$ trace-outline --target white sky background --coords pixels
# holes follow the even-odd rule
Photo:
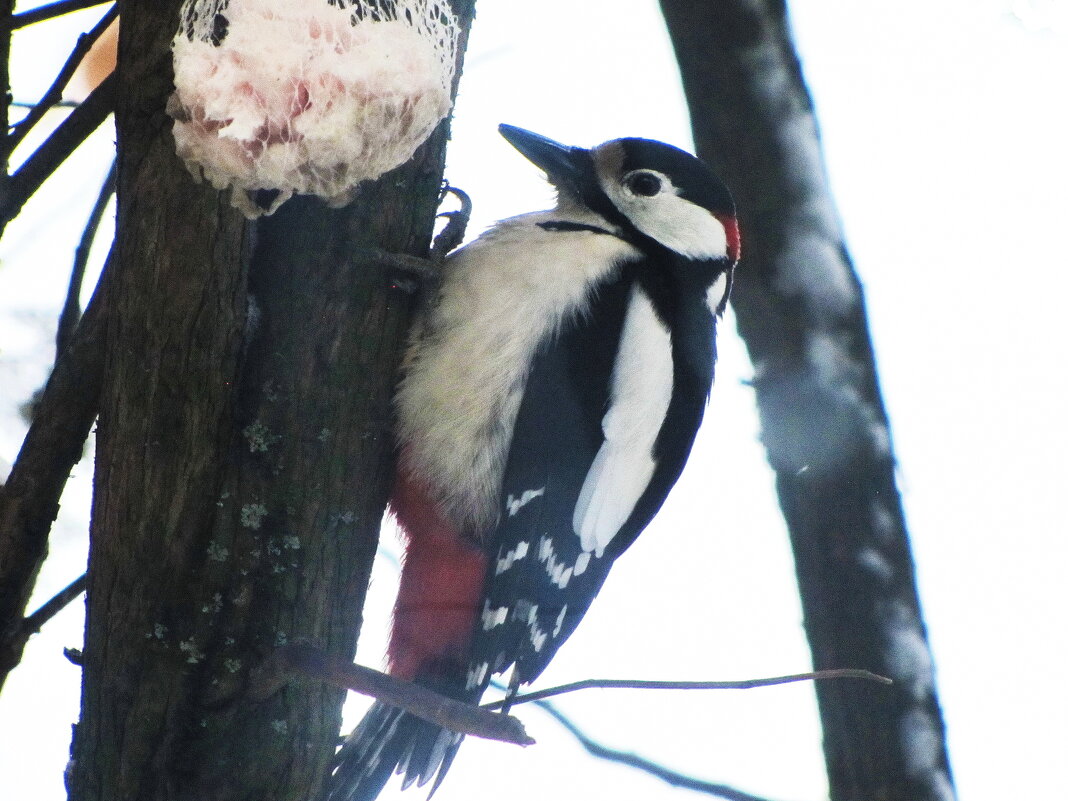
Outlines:
[[[1068,688],[1058,673],[1068,654],[1062,574],[1068,561],[1066,539],[1068,339],[1063,333],[1066,256],[1068,16],[1063,0],[858,3],[841,0],[794,0],[791,9],[807,79],[815,97],[833,188],[866,295],[891,420],[958,790],[966,801],[1053,797],[1064,785],[1060,767],[1068,741]],[[692,464],[657,521],[620,562],[590,614],[539,683],[543,686],[585,677],[740,678],[802,670],[808,663],[789,551],[759,443],[747,362],[729,317],[723,331],[718,383]],[[475,199],[472,235],[494,219],[543,207],[551,197],[537,171],[495,134],[499,121],[521,125],[569,143],[588,145],[630,134],[690,145],[688,123],[666,34],[653,0],[544,0],[536,4],[480,0],[454,125],[447,176]],[[594,738],[779,801],[815,801],[827,797],[812,688],[797,686],[744,692],[695,694],[586,692],[559,703]],[[111,132],[101,131],[88,158],[67,165],[10,229],[0,250],[0,466],[13,460],[24,431],[12,408],[41,382],[76,240],[107,166]],[[63,799],[61,774],[77,709],[79,673],[60,656],[62,646],[80,644],[81,606],[76,603],[33,640],[0,699],[0,799]],[[468,740],[436,799],[668,799],[690,795],[628,769],[593,761],[537,709],[519,710],[539,745],[526,749]],[[76,467],[35,603],[44,600],[83,570],[91,465]],[[78,24],[40,26],[17,35],[15,98],[38,98],[77,34],[91,25],[98,11],[78,16]],[[392,569],[384,564],[374,583],[368,621],[387,619]],[[368,623],[359,658],[376,665],[385,635]]]

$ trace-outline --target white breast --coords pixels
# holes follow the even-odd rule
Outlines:
[[[560,219],[608,227],[601,217],[546,211],[505,220],[448,259],[438,303],[432,308],[408,354],[406,372],[396,395],[399,437],[406,450],[407,467],[429,484],[453,523],[480,531],[495,522],[500,484],[527,375],[538,343],[570,314],[585,307],[591,285],[604,277],[624,261],[639,257],[636,249],[614,236],[583,231],[545,231],[536,224]]]

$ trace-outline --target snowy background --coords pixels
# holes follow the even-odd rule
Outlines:
[[[1068,5],[1062,0],[950,0],[877,4],[834,0],[795,0],[790,6],[805,73],[815,98],[833,187],[855,262],[864,282],[950,740],[951,762],[962,801],[1055,797],[1065,789],[1061,766],[1068,743],[1068,685],[1058,675],[1068,655],[1062,574],[1067,563],[1068,339],[1065,335],[1068,102]],[[729,317],[723,329],[718,382],[693,461],[662,514],[622,561],[586,620],[540,681],[541,687],[586,677],[731,679],[800,671],[809,666],[789,550],[759,441],[747,360]],[[538,172],[495,133],[498,122],[517,124],[572,144],[591,145],[623,135],[652,137],[690,147],[688,122],[667,35],[653,0],[543,0],[539,4],[480,0],[455,118],[447,177],[475,199],[472,235],[495,219],[545,206],[551,197]],[[818,801],[827,795],[813,689],[798,685],[763,690],[677,694],[597,691],[573,695],[558,704],[595,739],[778,801]],[[0,472],[14,459],[25,429],[15,410],[44,379],[74,248],[109,163],[113,132],[105,129],[51,180],[9,229],[0,249]],[[70,729],[77,716],[79,673],[59,652],[81,642],[82,606],[73,604],[34,639],[0,699],[0,799],[60,800]],[[526,749],[469,740],[436,799],[669,799],[692,795],[628,769],[592,760],[542,712],[519,710],[538,745]],[[87,460],[74,470],[33,607],[83,572],[92,467]],[[37,100],[78,34],[100,17],[99,9],[15,34],[14,98]],[[373,583],[359,659],[378,665],[391,598],[396,570],[384,559]],[[356,720],[364,703],[354,698],[350,718]]]

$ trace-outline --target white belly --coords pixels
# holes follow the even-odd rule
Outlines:
[[[447,261],[439,298],[419,327],[406,361],[407,367],[397,393],[398,436],[407,456],[406,467],[428,484],[449,520],[462,528],[480,533],[493,524],[498,513],[500,484],[527,375],[538,344],[570,316],[586,308],[590,288],[613,272],[622,262],[638,258],[640,252],[617,237],[585,231],[547,231],[537,227],[538,222],[565,220],[609,227],[601,218],[541,211],[503,221]]]

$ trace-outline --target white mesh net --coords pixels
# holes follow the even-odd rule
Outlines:
[[[195,177],[205,179],[218,189],[233,187],[232,203],[249,217],[270,214],[295,192],[319,195],[335,206],[351,201],[359,181],[373,179],[408,160],[449,111],[458,25],[446,0],[185,0],[179,31],[172,43],[176,89],[168,105],[177,151]]]

